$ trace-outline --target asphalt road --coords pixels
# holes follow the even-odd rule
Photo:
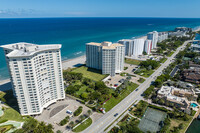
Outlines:
[[[113,122],[126,110],[137,100],[141,99],[141,95],[150,85],[152,81],[155,81],[156,77],[160,75],[161,75],[162,72],[164,68],[166,68],[172,61],[176,55],[179,51],[182,51],[189,41],[186,41],[183,45],[178,48],[177,49],[171,57],[167,57],[169,58],[148,78],[147,77],[146,81],[141,84],[138,88],[139,89],[138,91],[134,91],[131,93],[119,103],[108,112],[102,116],[99,120],[93,123],[92,124],[92,125],[85,130],[84,129],[83,133],[103,133],[106,128]],[[118,116],[114,117],[114,116],[117,112],[118,114]]]

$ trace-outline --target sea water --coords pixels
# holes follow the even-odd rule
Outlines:
[[[176,27],[182,26],[194,28],[200,26],[200,19],[163,18],[27,18],[23,19],[0,19],[0,45],[2,45],[19,42],[26,42],[40,44],[62,44],[61,52],[63,60],[70,59],[81,56],[85,54],[85,43],[90,42],[96,42],[109,41],[116,42],[120,39],[131,38],[133,37],[146,35],[146,33],[154,30],[159,31],[167,31],[172,30]],[[4,55],[2,48],[0,48],[0,80],[6,79],[9,77]]]

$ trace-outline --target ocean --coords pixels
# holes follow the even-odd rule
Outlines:
[[[167,31],[172,30],[176,27],[183,26],[195,28],[200,26],[200,19],[163,18],[27,18],[23,19],[0,19],[0,45],[19,42],[26,42],[40,44],[51,44],[58,43],[63,45],[61,50],[62,56],[62,60],[70,59],[81,56],[85,54],[85,43],[90,42],[96,42],[109,41],[116,42],[120,39],[130,38],[135,37],[146,35],[146,33],[154,30],[161,31]],[[1,47],[0,49],[0,80],[6,79],[9,77],[4,55]]]

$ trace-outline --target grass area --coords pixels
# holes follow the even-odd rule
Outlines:
[[[91,79],[95,81],[99,81],[103,79],[107,76],[109,75],[104,75],[100,73],[102,72],[96,69],[89,68],[85,66],[81,66],[81,67],[75,69],[71,72],[82,73],[83,75],[83,77]]]
[[[81,95],[82,93],[86,91],[87,87],[88,86],[83,86],[79,89],[80,90],[76,92],[77,95]]]
[[[139,65],[142,61],[137,60],[133,59],[127,59],[126,57],[125,62],[125,63],[135,65]]]
[[[77,127],[74,129],[73,128],[73,132],[80,132],[84,130],[92,124],[92,120],[93,119],[89,118]]]
[[[171,57],[172,56],[174,52],[173,51],[171,52],[166,56]]]
[[[0,116],[0,121],[11,120],[18,121],[22,122],[20,121],[24,121],[22,116],[15,110],[11,108],[5,108],[4,113],[4,114],[1,118]]]
[[[182,133],[185,132],[190,123],[192,119],[192,116],[188,116],[190,117],[188,121],[179,120],[175,119],[171,119],[170,118],[171,122],[170,126],[167,132],[168,133],[169,133],[171,129],[172,131],[174,127],[178,127],[179,125],[179,124],[183,123],[183,129],[182,129],[178,132]]]
[[[5,126],[0,126],[0,133],[5,133],[11,129],[12,127],[13,129],[13,125],[3,125]]]
[[[154,74],[154,70],[144,70],[146,71],[137,72],[139,73],[135,72],[135,74],[137,74],[144,77],[148,78],[153,72]]]
[[[140,78],[138,81],[140,83],[142,83],[146,80],[144,78]]]
[[[164,63],[167,59],[168,58],[163,58],[159,61],[162,63]]]
[[[104,105],[105,111],[108,112],[110,110],[121,101],[126,97],[133,91],[138,87],[138,85],[134,83],[131,83],[131,85],[128,85],[126,90],[124,91],[120,94],[119,95],[117,98],[113,97],[108,100]]]
[[[6,93],[1,91],[0,92],[0,98],[3,98]]]

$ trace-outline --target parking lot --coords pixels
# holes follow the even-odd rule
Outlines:
[[[60,121],[64,119],[66,116],[73,116],[65,112],[68,110],[69,110],[73,112],[80,106],[84,107],[83,108],[83,112],[79,115],[83,114],[87,114],[87,111],[91,109],[82,104],[77,101],[70,98],[67,98],[62,101],[58,101],[54,104],[50,105],[48,108],[43,111],[41,115],[35,117],[36,119],[40,121],[44,121],[45,122],[53,125],[55,133],[58,130],[65,131],[66,129],[67,124],[63,126],[61,126],[59,125]],[[94,112],[91,117],[91,118],[95,120],[100,117],[102,116],[102,114],[98,114],[94,115]],[[74,123],[77,119],[78,121],[78,117],[71,117],[70,120],[70,121],[74,121]]]
[[[105,82],[108,87],[116,88],[116,87],[120,86],[123,82],[128,76],[127,74],[133,75],[129,77],[131,77],[130,81],[137,84],[141,84],[137,81],[141,78],[145,79],[145,78],[139,75],[134,74],[134,71],[137,70],[138,66],[136,65],[126,64],[125,62],[124,67],[129,67],[120,74],[126,73],[122,76],[119,74],[114,75],[116,76],[111,77],[106,81]]]

